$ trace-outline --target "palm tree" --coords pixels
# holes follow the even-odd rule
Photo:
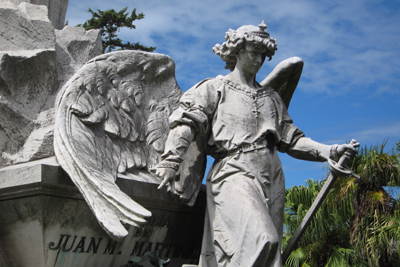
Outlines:
[[[339,177],[308,228],[299,242],[299,249],[293,252],[286,262],[286,266],[300,266],[300,264],[311,266],[400,266],[399,258],[400,252],[400,222],[399,197],[393,198],[393,187],[400,186],[399,154],[400,150],[400,142],[388,153],[384,153],[385,141],[382,145],[361,149],[351,165],[352,171],[359,175],[360,179],[352,177]],[[309,179],[306,186],[294,187],[286,190],[286,201],[285,236],[283,244],[284,247],[310,207],[323,184]]]
[[[395,199],[389,193],[391,188],[400,186],[399,153],[398,149],[400,142],[388,153],[384,152],[386,141],[381,145],[362,149],[353,161],[352,170],[360,176],[360,179],[346,177],[342,177],[338,182],[341,189],[339,195],[344,199],[352,199],[354,214],[351,218],[350,240],[356,252],[357,257],[362,261],[368,262],[368,266],[399,266],[399,259],[398,243],[400,235],[400,220],[398,206],[395,204],[399,201]]]
[[[331,261],[331,265],[337,262],[342,263],[337,266],[345,266],[344,262],[350,262],[349,256],[352,252],[350,248],[349,231],[350,226],[351,208],[343,209],[343,205],[335,201],[331,201],[328,196],[326,201],[322,204],[303,236],[299,241],[299,248],[291,253],[286,262],[286,266],[324,266]],[[311,179],[306,181],[306,186],[295,186],[286,190],[285,215],[285,236],[283,240],[283,246],[285,247],[296,229],[311,206],[323,185],[323,182],[315,181]]]

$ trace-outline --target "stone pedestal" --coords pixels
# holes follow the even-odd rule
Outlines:
[[[4,168],[0,170],[0,266],[50,266],[54,267],[69,266],[103,266],[117,267],[123,265],[136,256],[141,256],[148,251],[155,251],[160,259],[171,259],[169,266],[181,266],[187,264],[197,263],[200,254],[205,206],[205,194],[204,189],[200,194],[194,207],[188,207],[168,194],[163,190],[157,190],[157,184],[149,183],[122,178],[117,178],[117,183],[122,190],[143,206],[152,212],[153,216],[146,225],[140,228],[130,227],[128,236],[122,241],[118,242],[109,238],[99,224],[78,190],[53,158],[40,161],[27,163]]]

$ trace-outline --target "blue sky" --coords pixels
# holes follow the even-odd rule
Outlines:
[[[289,112],[295,123],[306,135],[316,141],[328,144],[344,143],[354,138],[364,146],[378,145],[388,138],[387,150],[400,140],[400,0],[372,1],[319,1],[315,0],[293,1],[276,1],[254,0],[249,3],[237,0],[225,1],[213,1],[209,0],[197,1],[186,0],[106,1],[70,0],[66,18],[72,27],[90,18],[90,14],[86,12],[87,8],[105,10],[113,8],[118,11],[128,5],[128,12],[134,8],[145,14],[145,19],[136,22],[136,30],[121,30],[118,36],[125,41],[139,42],[144,45],[157,47],[155,52],[168,55],[176,62],[176,78],[179,85],[184,91],[203,79],[228,74],[223,61],[211,51],[213,46],[224,41],[225,32],[230,28],[235,29],[243,25],[257,25],[264,20],[272,37],[277,39],[278,49],[272,61],[266,62],[256,78],[261,82],[280,61],[293,56],[300,56],[305,62],[302,76],[291,103]],[[301,185],[309,178],[320,179],[325,172],[326,164],[295,160],[285,155],[280,155],[286,177],[286,186]]]

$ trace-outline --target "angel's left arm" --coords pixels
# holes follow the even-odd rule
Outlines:
[[[319,143],[310,139],[306,137],[300,137],[296,142],[292,144],[287,148],[286,153],[295,158],[300,159],[311,161],[318,161],[322,162],[327,161],[329,157],[337,159],[336,158],[337,145],[327,145]]]
[[[327,145],[319,143],[308,138],[294,125],[292,124],[291,120],[289,121],[285,121],[281,133],[281,139],[278,145],[278,150],[283,153],[286,153],[295,158],[300,159],[311,161],[318,161],[322,162],[326,161],[329,157],[337,159],[335,153],[337,145]]]
[[[304,135],[302,131],[297,128],[294,124],[288,113],[286,108],[283,103],[279,96],[276,99],[276,105],[278,112],[280,115],[280,140],[278,144],[278,150],[281,152],[286,153],[295,158],[300,159],[311,161],[318,161],[322,162],[327,161],[329,157],[337,160],[337,151],[338,145],[327,145],[319,143],[308,138]]]

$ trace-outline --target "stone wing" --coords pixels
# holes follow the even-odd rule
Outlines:
[[[304,63],[302,59],[298,57],[293,57],[280,62],[274,69],[261,83],[262,86],[269,86],[275,90],[281,97],[288,110],[291,99],[299,81],[302,71]]]
[[[101,225],[111,237],[118,240],[129,234],[122,223],[137,226],[145,222],[151,213],[122,192],[114,182],[119,174],[143,180],[155,179],[148,171],[157,163],[162,152],[169,129],[168,118],[170,114],[177,106],[182,92],[176,83],[174,63],[169,57],[160,54],[134,51],[119,51],[98,56],[87,63],[73,76],[60,93],[56,102],[55,147],[55,153],[60,164],[69,175],[80,191]]]

